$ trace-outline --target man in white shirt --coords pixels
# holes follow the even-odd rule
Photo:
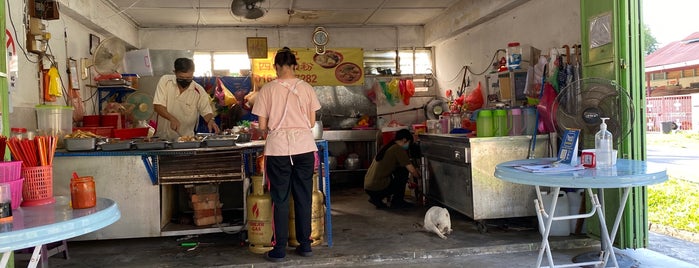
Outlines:
[[[194,63],[191,59],[185,58],[177,58],[174,63],[174,75],[163,75],[157,85],[153,103],[154,109],[162,120],[158,120],[158,128],[156,134],[159,138],[170,140],[176,139],[182,136],[193,136],[200,114],[204,119],[210,132],[218,133],[219,129],[214,120],[214,116],[210,97],[201,85],[193,81],[193,76],[195,68]]]

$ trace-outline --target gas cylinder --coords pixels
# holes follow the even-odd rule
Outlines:
[[[313,177],[312,198],[311,227],[311,238],[313,241],[310,245],[315,246],[322,244],[324,233],[325,206],[324,203],[324,194],[319,189],[319,177],[318,173],[314,173]],[[296,238],[294,209],[293,198],[290,198],[290,204],[289,239],[288,243],[292,246],[296,246],[300,245]]]
[[[273,223],[272,203],[270,194],[264,191],[264,176],[252,176],[252,194],[248,195],[246,200],[248,237],[249,245],[249,250],[254,253],[262,254],[273,249],[272,243],[273,231],[272,227]]]

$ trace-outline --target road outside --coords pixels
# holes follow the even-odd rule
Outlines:
[[[699,166],[699,139],[694,136],[689,136],[677,133],[669,134],[647,133],[647,160],[652,163],[663,165],[667,166],[667,172],[671,177],[693,182],[699,184],[699,174],[696,173],[696,167]],[[699,255],[696,254],[696,250],[699,249],[699,244],[691,241],[697,241],[699,234],[689,233],[651,225],[649,237],[649,242],[648,249],[664,254],[668,256],[687,261],[699,265]]]

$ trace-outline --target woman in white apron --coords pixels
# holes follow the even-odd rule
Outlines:
[[[259,90],[252,113],[258,116],[260,129],[267,132],[265,151],[265,174],[269,185],[272,202],[274,223],[273,250],[264,254],[267,260],[275,262],[284,261],[286,254],[285,250],[288,242],[289,208],[289,198],[291,194],[294,199],[295,221],[297,239],[300,245],[296,249],[296,253],[305,257],[312,257],[311,242],[311,223],[312,177],[317,149],[311,129],[315,122],[315,114],[321,107],[316,95],[311,85],[295,77],[294,68],[297,64],[295,56],[289,48],[285,47],[277,52],[274,63],[278,78],[266,84]]]

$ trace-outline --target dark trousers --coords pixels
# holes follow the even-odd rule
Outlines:
[[[379,201],[383,200],[385,198],[389,198],[391,202],[403,202],[405,194],[405,187],[408,180],[409,172],[405,167],[400,167],[395,169],[392,173],[390,183],[388,187],[382,190],[377,191],[365,190],[371,199]]]
[[[270,183],[270,192],[273,209],[273,226],[274,236],[272,240],[275,249],[285,249],[288,242],[289,210],[290,212],[289,201],[290,193],[294,200],[295,220],[295,227],[296,237],[299,243],[303,245],[310,244],[311,226],[312,183],[314,164],[314,152],[288,156],[266,156],[265,165],[267,177]]]

